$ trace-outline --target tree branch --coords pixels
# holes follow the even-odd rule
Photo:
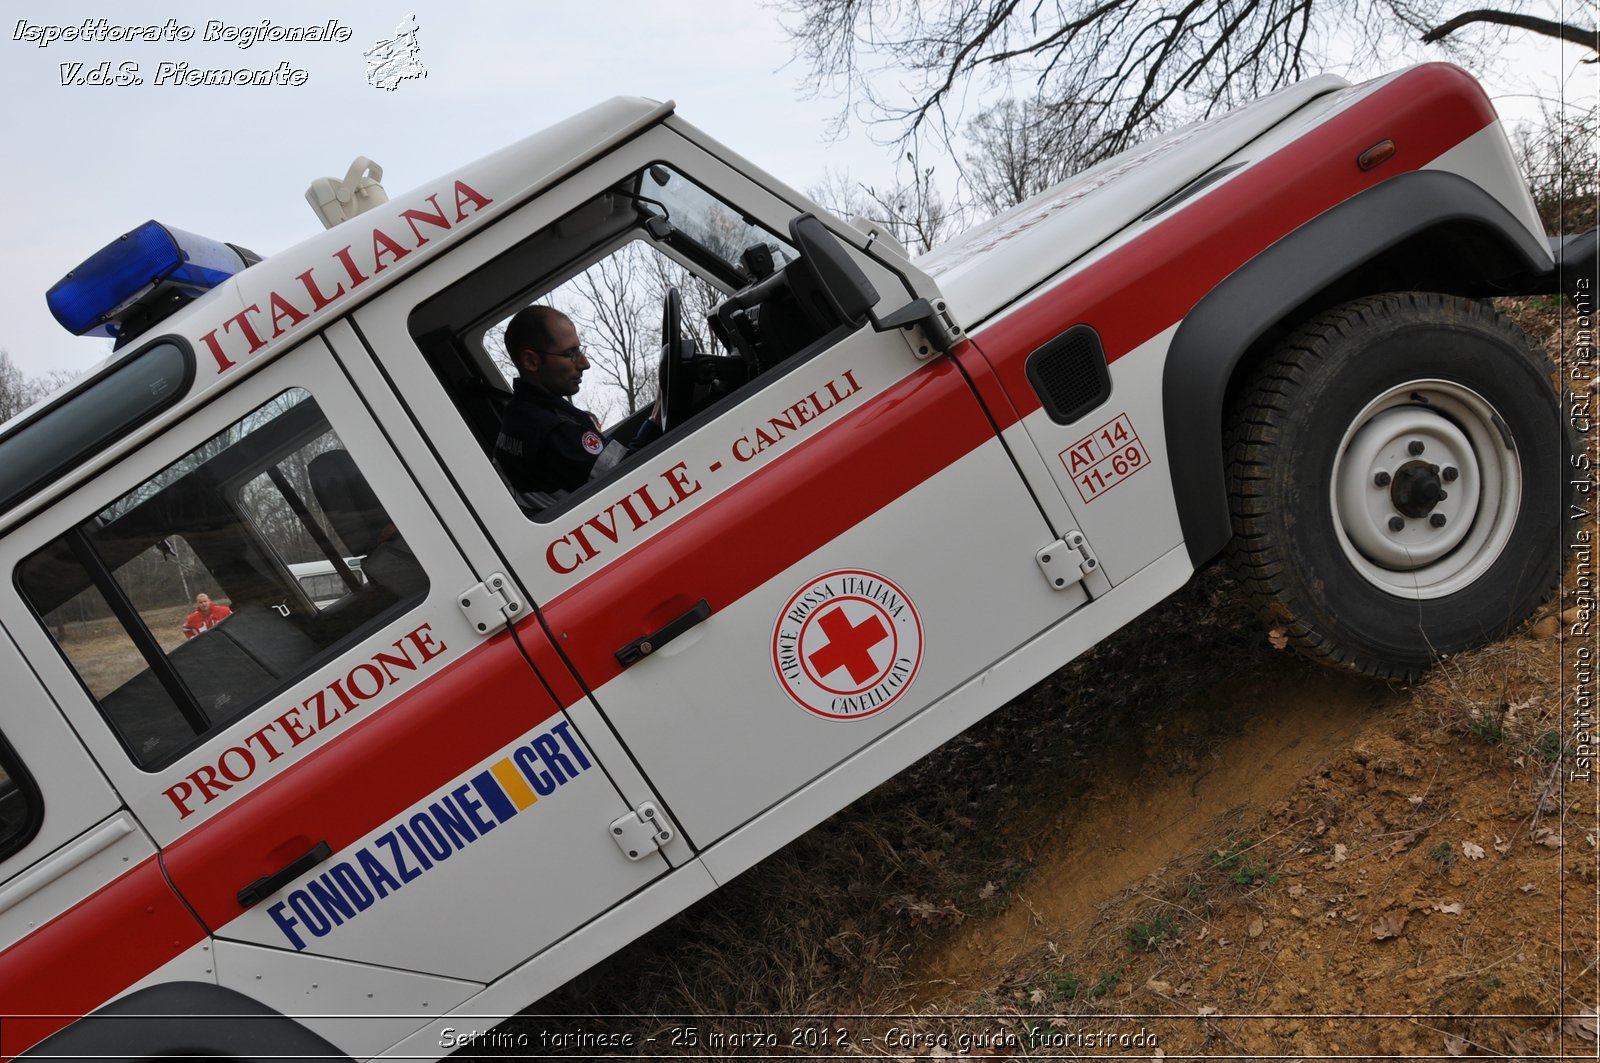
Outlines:
[[[1599,51],[1596,29],[1577,26],[1524,14],[1486,9],[1479,9],[1463,13],[1426,32],[1420,39],[1425,43],[1437,43],[1464,26],[1478,22],[1484,22],[1513,27],[1587,47]]]

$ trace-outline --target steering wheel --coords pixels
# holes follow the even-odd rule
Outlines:
[[[677,286],[668,286],[664,299],[662,323],[662,343],[663,353],[659,374],[659,390],[661,398],[661,420],[663,430],[670,429],[689,417],[692,412],[694,377],[687,360],[687,345],[682,329],[682,298]]]

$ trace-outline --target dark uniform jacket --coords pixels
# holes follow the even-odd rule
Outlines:
[[[591,415],[574,407],[572,403],[518,378],[513,383],[513,398],[506,410],[495,448],[496,461],[518,491],[571,491],[585,484],[605,442]]]

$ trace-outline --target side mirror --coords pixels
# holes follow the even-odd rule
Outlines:
[[[868,320],[870,308],[878,302],[879,294],[865,274],[835,237],[814,215],[806,214],[793,219],[789,226],[792,241],[814,273],[824,298],[835,313],[854,328]]]
[[[791,220],[789,228],[793,243],[813,272],[821,298],[835,314],[854,328],[869,320],[875,332],[883,332],[915,325],[921,326],[932,346],[942,352],[949,352],[959,341],[959,331],[944,315],[945,305],[941,300],[936,307],[925,298],[918,298],[881,317],[872,310],[879,300],[878,291],[834,235],[814,215],[806,214]]]

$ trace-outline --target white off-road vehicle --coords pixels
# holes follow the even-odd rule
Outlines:
[[[1248,581],[1303,652],[1379,676],[1406,676],[1521,623],[1555,586],[1569,472],[1563,415],[1547,364],[1484,297],[1594,282],[1557,266],[1489,101],[1459,69],[1431,64],[1358,86],[1320,77],[1113,158],[914,261],[882,230],[841,221],[651,100],[614,99],[390,201],[360,181],[313,196],[343,222],[268,260],[152,222],[125,233],[50,290],[50,306],[73,333],[117,337],[115,354],[78,383],[0,430],[0,923],[0,1052],[38,1057],[432,1057],[530,1002],[738,874],[1162,601],[1231,542]],[[676,290],[664,298],[663,436],[563,496],[515,493],[492,460],[509,390],[491,335],[512,313],[623,254],[650,256],[716,294],[690,322]],[[201,592],[232,612],[188,639],[184,618]],[[605,433],[630,440],[643,411]]]

